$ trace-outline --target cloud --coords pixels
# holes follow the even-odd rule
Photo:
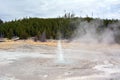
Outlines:
[[[120,19],[120,4],[119,0],[0,0],[0,18],[1,18],[6,21],[8,21],[10,20],[22,18],[27,16],[34,17],[56,17],[60,15],[63,15],[65,10],[68,12],[72,12],[76,14],[78,16],[84,16],[89,15],[87,16],[92,16],[93,13],[93,17],[107,18],[111,18]]]

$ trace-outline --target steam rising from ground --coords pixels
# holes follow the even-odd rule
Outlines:
[[[17,44],[16,48],[10,49],[4,51],[0,50],[0,80],[119,80],[120,78],[120,45],[111,45],[113,46],[96,44],[89,45],[79,44],[76,42],[74,44],[74,41],[82,42],[83,43],[114,43],[119,42],[120,34],[119,26],[120,28],[120,23],[117,23],[111,24],[107,26],[109,28],[105,28],[103,25],[103,21],[99,20],[95,20],[90,22],[81,21],[78,28],[76,30],[74,35],[72,44],[64,43],[63,44],[61,40],[58,40],[58,43],[56,47],[45,45],[31,45],[27,43],[23,45],[19,45]],[[57,63],[54,62],[58,61],[57,62]]]
[[[103,23],[103,21],[101,20],[93,20],[89,22],[85,21],[80,21],[80,23],[73,36],[76,36],[74,37],[73,37],[73,41],[79,41],[83,43],[109,43],[107,44],[112,43],[119,43],[118,37],[119,39],[120,35],[120,31],[119,29],[120,25],[120,22],[109,24],[108,26],[104,26]]]

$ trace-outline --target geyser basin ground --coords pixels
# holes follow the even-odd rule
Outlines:
[[[64,57],[67,62],[69,61],[71,63],[67,64],[61,63],[56,63],[55,61],[57,57],[56,50],[57,50],[57,46],[53,46],[44,44],[38,45],[32,45],[27,43],[25,44],[20,45],[18,44],[14,46],[16,47],[5,49],[1,49],[0,52],[0,80],[119,80],[120,78],[120,45],[114,45],[116,44],[111,45],[103,44],[80,44],[73,42],[75,43],[64,43],[66,42],[62,43]]]

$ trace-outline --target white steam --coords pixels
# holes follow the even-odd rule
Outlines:
[[[83,42],[86,43],[109,43],[107,44],[112,43],[116,43],[116,35],[120,35],[120,30],[118,30],[119,24],[120,26],[119,22],[117,23],[111,24],[106,27],[108,28],[103,27],[103,21],[101,20],[93,20],[89,22],[85,21],[80,21],[80,23],[74,34],[75,38],[74,36],[73,41],[79,41],[83,43]]]

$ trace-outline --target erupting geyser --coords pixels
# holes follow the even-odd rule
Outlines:
[[[57,62],[60,63],[65,63],[65,61],[62,48],[61,40],[58,40],[57,49]]]

